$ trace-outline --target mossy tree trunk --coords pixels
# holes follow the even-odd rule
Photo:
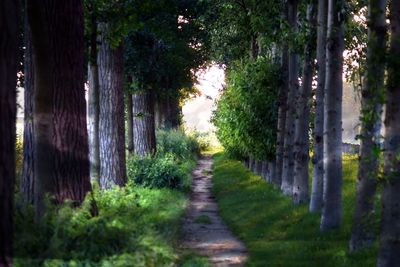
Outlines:
[[[317,71],[318,75],[317,80],[317,86],[315,94],[315,103],[314,126],[313,137],[314,141],[313,146],[313,154],[312,161],[313,165],[312,178],[312,189],[310,203],[310,212],[320,212],[323,204],[323,138],[324,116],[324,95],[326,71],[326,54],[327,22],[328,0],[318,0],[317,44]]]
[[[289,47],[289,91],[287,101],[287,108],[285,126],[284,153],[282,175],[282,182],[281,189],[285,195],[292,195],[293,187],[294,165],[294,138],[295,124],[294,126],[296,109],[294,104],[296,101],[298,93],[298,65],[299,57],[295,50],[294,40],[293,39]],[[294,35],[298,30],[298,0],[288,0],[289,18],[289,22],[291,30]]]
[[[323,231],[330,229],[337,228],[341,225],[342,213],[342,97],[343,83],[342,79],[343,69],[344,27],[344,0],[329,0],[328,10],[326,55],[327,59],[324,107],[324,176],[323,205],[320,228]]]
[[[382,215],[380,241],[380,247],[378,263],[379,267],[397,266],[400,261],[400,226],[400,193],[400,99],[400,75],[399,71],[400,67],[400,0],[392,0],[390,6],[390,23],[391,21],[390,48],[388,66],[388,78],[386,92],[386,106],[384,123],[385,123],[384,172],[385,182],[382,194]]]
[[[276,174],[273,178],[273,182],[276,187],[281,187],[282,179],[283,161],[285,133],[285,129],[287,108],[287,100],[289,88],[288,77],[288,55],[289,57],[288,46],[285,42],[282,49],[281,62],[282,78],[283,82],[279,90],[278,116],[277,129],[276,157]],[[288,9],[286,3],[283,14],[283,19],[288,21]]]
[[[315,54],[315,42],[316,14],[315,10],[317,7],[315,0],[310,0],[307,9],[307,19],[310,29],[308,40],[304,48],[303,72],[302,77],[302,84],[299,92],[297,104],[297,114],[295,122],[295,143],[294,147],[295,161],[294,169],[293,192],[293,201],[295,204],[306,203],[309,201],[309,174],[308,170],[309,160],[309,138],[310,116],[311,93],[315,67],[314,68]]]
[[[350,243],[350,250],[355,251],[367,246],[371,246],[374,240],[373,226],[371,225],[374,213],[374,206],[379,163],[378,160],[380,145],[381,120],[384,86],[384,76],[386,57],[386,0],[369,0],[369,11],[367,61],[367,67],[364,87],[361,92],[362,98],[361,121],[359,171],[358,169],[356,203],[354,213],[352,233]]]

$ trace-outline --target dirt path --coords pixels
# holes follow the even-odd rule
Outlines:
[[[215,266],[219,267],[232,266],[243,266],[247,256],[246,249],[243,243],[236,238],[229,230],[218,214],[218,208],[215,200],[211,193],[212,184],[211,177],[212,160],[210,156],[203,156],[199,161],[197,166],[193,172],[193,177],[192,192],[190,196],[190,203],[183,221],[183,248],[192,250],[197,253],[209,257],[210,262]]]

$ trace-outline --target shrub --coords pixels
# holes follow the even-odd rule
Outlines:
[[[217,103],[217,108],[213,115],[212,121],[217,128],[216,134],[220,142],[229,154],[238,158],[250,156],[260,159],[273,159],[275,156],[276,130],[278,103],[278,90],[281,84],[281,80],[279,70],[279,66],[265,58],[260,57],[256,61],[240,62],[236,64],[227,74],[227,86],[221,97]]]
[[[149,155],[142,158],[135,156],[128,159],[127,164],[127,170],[128,178],[135,183],[135,184],[153,188],[164,188],[162,187],[181,189],[183,185],[183,182],[185,175],[175,161],[172,154],[157,154],[156,156],[152,157]]]
[[[158,153],[163,154],[172,154],[175,158],[179,160],[183,160],[194,159],[194,157],[200,153],[200,147],[198,142],[193,135],[187,135],[180,130],[157,130],[157,147]]]

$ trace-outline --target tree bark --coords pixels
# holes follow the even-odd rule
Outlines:
[[[127,140],[127,148],[129,155],[133,155],[134,151],[133,128],[133,112],[132,93],[129,91],[125,93],[126,97],[127,109]]]
[[[100,173],[100,162],[99,139],[99,115],[100,111],[99,100],[99,72],[97,60],[98,53],[97,42],[98,31],[97,30],[97,22],[96,17],[92,13],[91,22],[90,51],[88,69],[89,90],[88,95],[88,125],[89,147],[90,171],[90,176],[93,181],[99,183]]]
[[[160,96],[159,95],[155,95],[154,108],[155,126],[156,129],[162,128],[163,126],[163,111],[164,113],[162,106],[162,100]]]
[[[266,161],[262,161],[261,172],[261,177],[267,181],[268,183],[269,181],[269,177],[268,162]]]
[[[150,91],[138,91],[133,94],[133,125],[134,147],[134,152],[141,157],[143,157],[148,154],[154,154],[156,151],[155,126],[154,113],[154,108],[152,96]]]
[[[341,223],[342,213],[342,90],[343,84],[342,80],[343,66],[343,58],[344,36],[343,32],[344,16],[343,12],[344,8],[344,4],[343,0],[329,0],[328,15],[328,23],[326,51],[327,62],[326,69],[325,99],[324,104],[324,184],[323,199],[324,203],[322,211],[321,223],[320,227],[322,231],[339,227]]]
[[[19,29],[19,2],[11,0],[0,1],[0,97],[0,212],[1,216],[0,225],[0,266],[5,267],[12,266],[13,228],[13,203],[15,176],[16,169],[15,162],[16,115],[16,79],[18,56],[18,49],[19,45],[18,41]]]
[[[293,200],[294,204],[307,203],[309,200],[309,174],[308,170],[309,162],[309,140],[310,108],[312,84],[314,73],[315,47],[315,39],[314,41],[316,24],[315,10],[316,6],[314,0],[310,0],[307,9],[307,18],[310,28],[310,36],[304,48],[304,54],[303,69],[302,82],[297,103],[297,114],[295,122],[295,142],[294,151],[295,157],[293,189]]]
[[[180,125],[180,121],[181,113],[182,113],[181,108],[179,104],[179,97],[177,96],[168,96],[167,101],[167,109],[168,111],[164,123],[167,128],[177,129]]]
[[[388,66],[388,78],[386,92],[386,100],[385,121],[384,170],[385,183],[382,194],[382,215],[380,241],[380,248],[378,262],[378,267],[382,267],[397,266],[400,261],[400,202],[400,160],[399,158],[400,152],[400,75],[399,71],[400,65],[400,0],[393,0],[390,5],[390,23],[391,21],[390,48]]]
[[[293,187],[294,165],[294,133],[295,129],[294,125],[296,112],[294,102],[296,101],[298,92],[298,56],[295,50],[293,42],[289,48],[289,91],[287,101],[288,108],[286,113],[285,130],[284,151],[282,175],[282,182],[281,189],[285,195],[292,195]],[[288,0],[289,16],[289,22],[291,30],[294,34],[298,32],[297,18],[298,4],[298,0]]]
[[[276,155],[276,174],[273,178],[273,182],[275,186],[280,188],[282,182],[283,160],[284,148],[285,132],[285,128],[287,108],[287,100],[289,88],[288,77],[288,46],[286,42],[283,45],[281,60],[281,66],[282,78],[283,82],[281,87],[279,89],[279,100],[278,115],[277,132]],[[288,20],[288,14],[287,5],[285,5],[285,10],[283,15],[284,19]]]
[[[32,204],[34,203],[34,186],[35,182],[34,173],[34,150],[33,113],[34,89],[34,75],[33,54],[31,40],[31,34],[26,16],[25,14],[24,29],[24,40],[25,44],[24,59],[24,122],[23,145],[23,156],[22,171],[19,188],[20,192],[20,198],[19,200],[21,205]]]
[[[45,210],[44,203],[45,194],[54,195],[56,203],[61,203],[68,198],[79,205],[84,199],[87,191],[91,189],[89,174],[88,141],[86,126],[86,108],[84,86],[84,45],[83,22],[83,4],[81,0],[60,1],[50,0],[27,0],[29,22],[32,34],[32,43],[34,52],[35,86],[34,111],[34,125],[35,177],[37,177],[35,188],[36,220],[40,219]]]
[[[276,174],[276,163],[273,161],[269,161],[268,164],[268,182],[271,183],[272,183],[273,176],[274,178]]]
[[[318,12],[317,35],[317,72],[318,70],[317,86],[315,96],[314,132],[313,133],[314,140],[313,147],[313,156],[312,161],[313,165],[312,190],[310,204],[310,212],[320,212],[323,205],[323,132],[324,122],[324,95],[326,71],[326,49],[327,27],[327,20],[328,0],[318,0]]]
[[[99,136],[100,158],[100,187],[103,189],[108,189],[114,186],[124,186],[127,180],[126,173],[125,144],[124,119],[124,100],[123,85],[124,77],[123,68],[124,64],[123,59],[123,47],[121,43],[117,48],[112,48],[106,39],[107,26],[103,24],[100,28],[101,34],[101,43],[98,54],[99,74],[99,94],[100,108],[99,125],[100,129]]]
[[[350,250],[355,251],[367,246],[371,246],[375,238],[371,224],[373,214],[375,210],[374,205],[379,164],[377,151],[380,145],[381,120],[384,80],[386,40],[386,0],[369,0],[369,23],[367,59],[367,68],[365,82],[362,90],[361,133],[360,154],[357,187],[356,202],[353,220],[353,226],[350,244]]]

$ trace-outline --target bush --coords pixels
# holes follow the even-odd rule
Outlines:
[[[196,136],[191,135],[187,135],[179,130],[157,130],[157,147],[158,153],[163,154],[171,154],[178,160],[185,160],[194,159],[196,155],[200,154],[200,147],[198,142],[195,137]]]
[[[278,101],[278,90],[281,84],[280,70],[278,65],[265,58],[260,57],[256,61],[240,62],[236,64],[227,74],[227,86],[221,97],[217,103],[217,108],[213,115],[212,121],[217,128],[216,133],[217,137],[228,153],[238,158],[249,156],[259,159],[273,159],[275,156],[276,132]]]
[[[181,170],[175,161],[173,156],[170,154],[157,154],[156,156],[152,157],[149,155],[142,158],[135,156],[128,159],[127,164],[127,170],[128,178],[135,183],[135,184],[153,188],[172,188],[181,189],[183,185],[183,182],[185,175]]]
[[[177,241],[179,229],[179,221],[184,211],[186,201],[184,195],[176,190],[139,188],[130,183],[124,188],[117,187],[104,191],[94,190],[94,194],[100,214],[96,217],[91,216],[90,211],[92,198],[89,194],[81,207],[72,208],[72,203],[66,203],[61,206],[54,206],[49,203],[47,211],[39,223],[33,223],[34,214],[32,206],[28,206],[23,209],[18,209],[15,215],[15,254],[14,265],[23,267],[28,266],[34,267],[45,266],[83,266],[92,267],[119,266],[123,267],[134,266],[172,266],[177,259],[177,255],[172,246]]]

